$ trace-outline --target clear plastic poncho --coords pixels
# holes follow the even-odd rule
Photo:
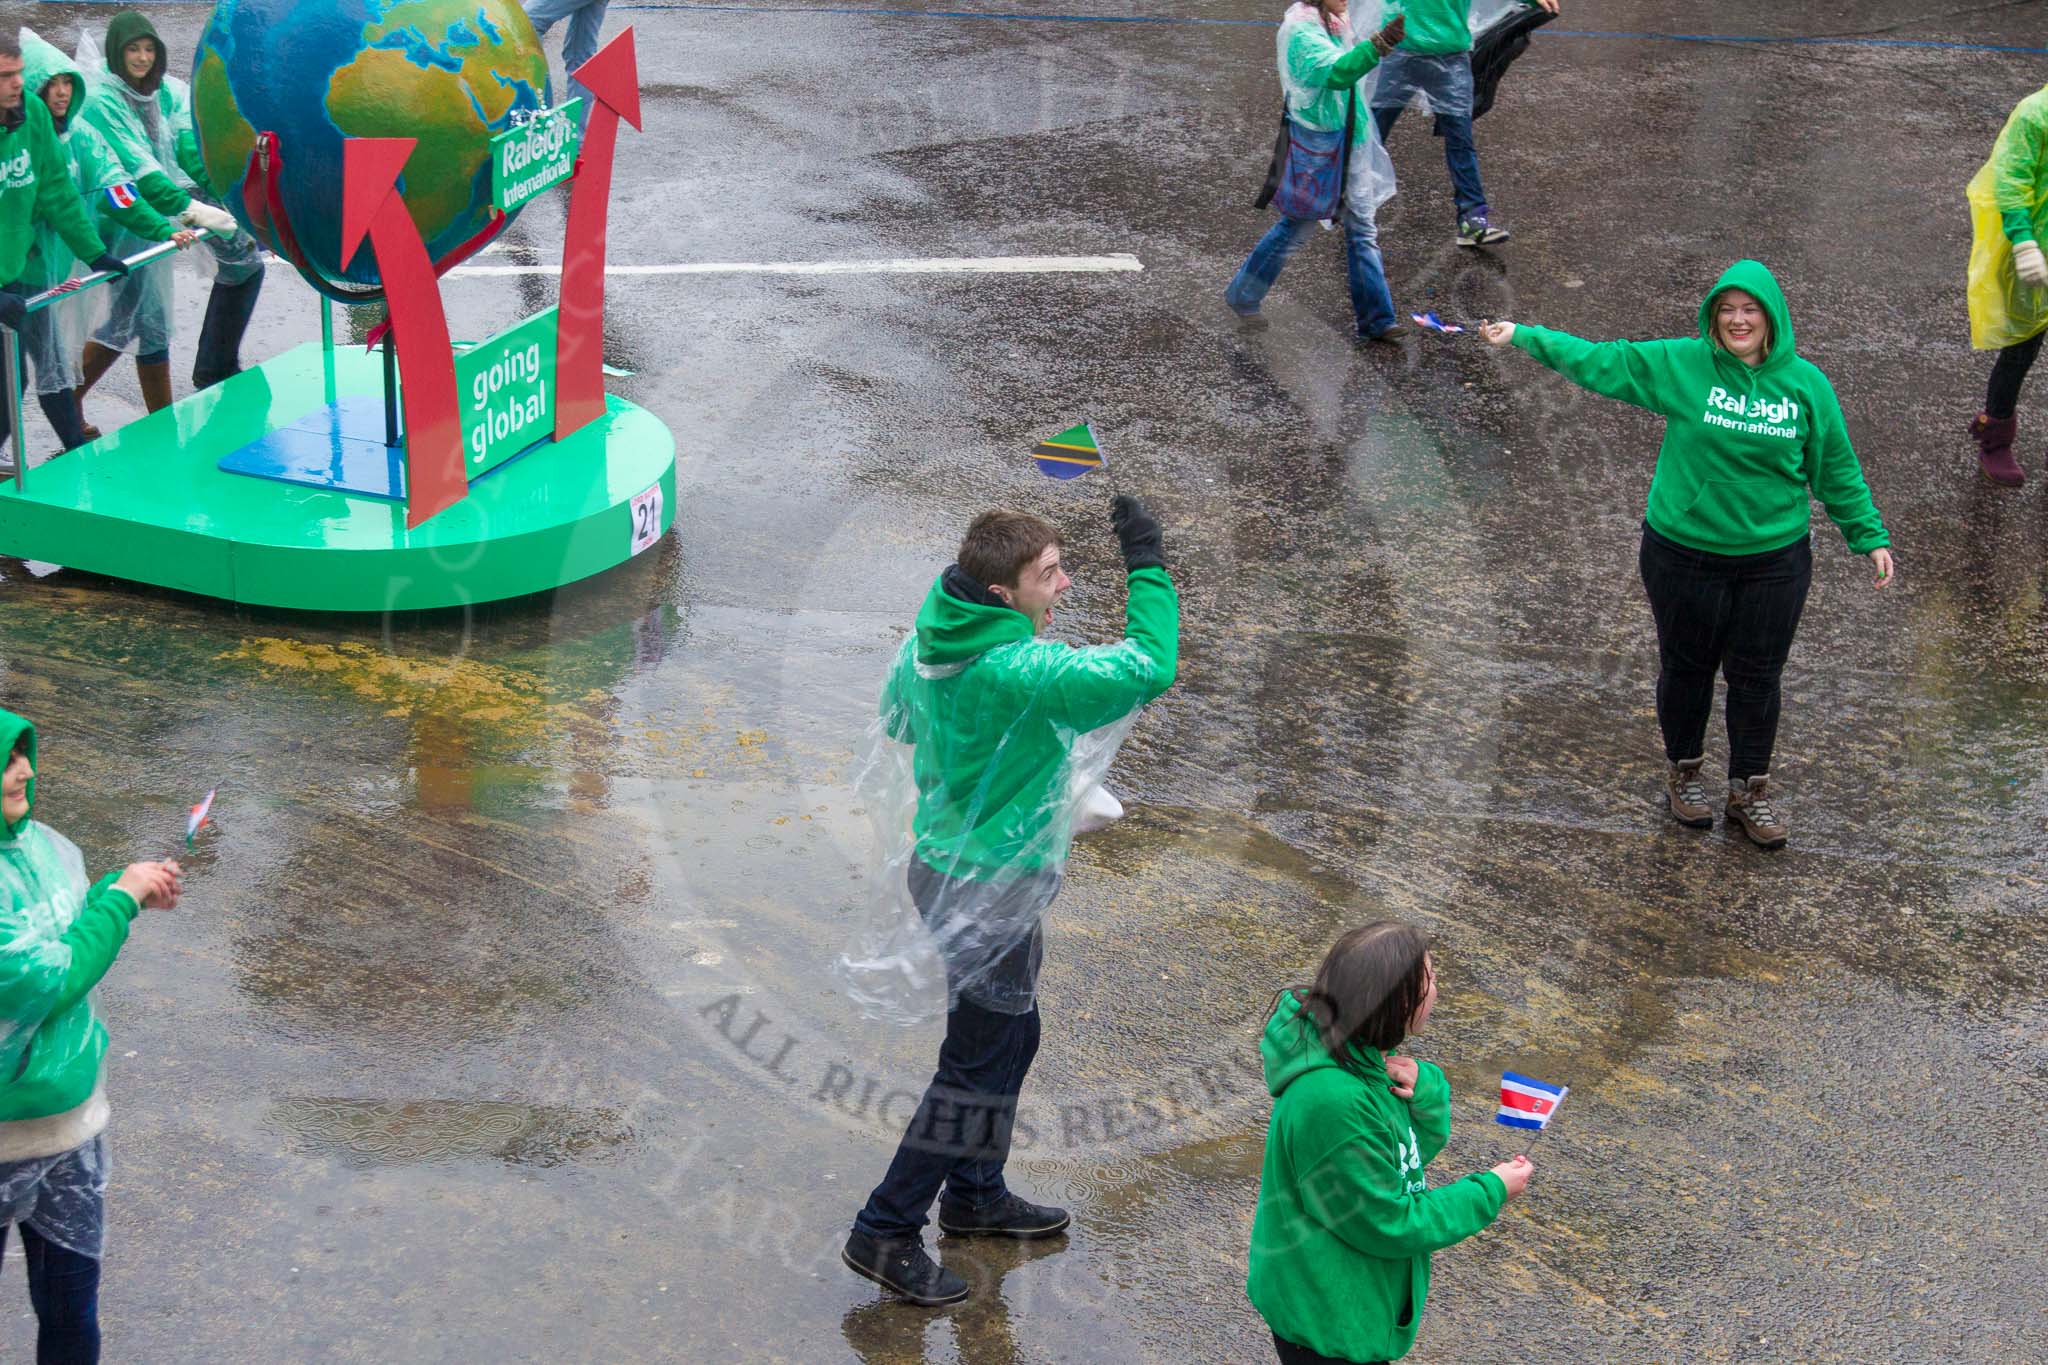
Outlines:
[[[1412,106],[1425,114],[1472,118],[1475,102],[1475,87],[1470,61],[1457,59],[1467,54],[1430,55],[1397,50],[1386,60],[1371,106],[1384,109],[1404,109]],[[1504,16],[1523,7],[1527,0],[1473,0],[1466,25],[1474,38]]]
[[[864,897],[853,941],[834,966],[840,985],[868,1017],[910,1026],[941,1015],[963,1000],[1000,1013],[1024,1013],[1034,1007],[1045,912],[1060,888],[1073,834],[1121,809],[1100,785],[1158,675],[1155,663],[1135,641],[1078,648],[1037,639],[1004,645],[963,663],[922,664],[913,635],[898,654],[877,720],[870,725],[857,757],[854,786],[875,832]]]
[[[1277,35],[1278,70],[1289,118],[1307,128],[1323,132],[1342,131],[1349,112],[1354,129],[1345,193],[1346,204],[1369,217],[1398,191],[1394,167],[1371,116],[1385,61],[1347,90],[1330,90],[1324,82],[1330,66],[1359,42],[1368,39],[1387,22],[1383,0],[1355,0],[1334,32],[1325,27],[1320,13],[1313,4],[1295,3],[1286,13]],[[1355,96],[1355,111],[1346,110]]]
[[[2018,278],[2004,221],[2007,213],[2027,215],[2037,240],[2048,251],[2048,87],[2022,100],[2014,109],[1987,162],[1970,181],[1966,191],[1973,222],[1973,246],[1968,269],[1967,293],[1973,346],[1978,349],[2000,349],[2029,339],[2048,329],[2048,287],[2029,286]]]
[[[139,93],[106,67],[104,56],[82,32],[75,58],[88,79],[86,120],[98,130],[131,180],[152,172],[176,179],[175,130],[168,77],[154,94]],[[134,343],[139,355],[167,350],[172,336],[173,258],[167,256],[93,292],[93,341],[120,352]],[[101,220],[111,235],[107,243],[110,253],[126,259],[156,244]]]
[[[238,229],[232,237],[209,236],[205,242],[207,253],[195,257],[203,274],[214,273],[222,285],[238,285],[264,272],[263,248],[246,229]],[[197,137],[189,86],[177,77],[165,75],[163,85],[169,102],[168,118],[174,145],[183,150],[187,142],[196,149]],[[224,207],[212,188],[194,177],[187,167],[194,159],[179,155],[167,169],[176,184],[191,195],[217,207]]]
[[[31,819],[14,840],[0,840],[0,1007],[0,1078],[20,1075],[33,1041],[39,1071],[58,1071],[96,1047],[97,1022],[90,1010],[74,1011],[61,1028],[44,1029],[49,1005],[71,968],[72,950],[63,938],[83,909],[89,886],[81,853],[68,839]],[[48,1240],[96,1260],[102,1253],[104,1233],[103,1202],[108,1166],[104,1140],[99,1138],[63,1153],[0,1165],[0,1222],[27,1222]]]

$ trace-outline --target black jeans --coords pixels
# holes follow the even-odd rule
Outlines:
[[[1274,1341],[1280,1365],[1360,1365],[1342,1358],[1326,1356],[1307,1348],[1288,1341],[1275,1333]],[[1387,1361],[1367,1364],[1365,1365],[1387,1365]]]
[[[880,1239],[917,1237],[943,1184],[947,1202],[969,1208],[986,1207],[1008,1192],[1003,1176],[1015,1126],[1017,1097],[1040,1042],[1040,1017],[1035,1003],[1021,1013],[988,1008],[961,994],[949,1009],[937,1070],[909,1124],[888,1169],[854,1224],[859,1231]],[[973,962],[976,975],[985,979],[984,998],[1011,1004],[1033,1001],[1043,936],[1035,930],[992,962]],[[933,872],[914,858],[909,878],[912,895],[928,924],[942,925],[957,906],[979,904],[986,889]]]
[[[2024,341],[2002,348],[1999,352],[1990,376],[1985,407],[1985,414],[1996,421],[2014,416],[2023,383],[2041,349],[2048,330]]]
[[[20,1228],[26,1262],[30,1299],[38,1321],[36,1365],[96,1365],[100,1358],[101,1335],[98,1320],[98,1293],[101,1271],[100,1262],[46,1240],[24,1223]],[[4,1249],[7,1226],[0,1223],[0,1249]]]
[[[1712,710],[1716,671],[1724,673],[1727,683],[1726,721],[1730,750],[1729,778],[1737,782],[1769,772],[1781,707],[1780,680],[1810,587],[1813,566],[1810,536],[1776,551],[1746,556],[1727,556],[1693,550],[1672,542],[1645,525],[1639,557],[1640,571],[1656,624],[1660,657],[1655,703],[1668,759],[1674,762],[1701,757]]]

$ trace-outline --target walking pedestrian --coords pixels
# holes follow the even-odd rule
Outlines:
[[[1668,763],[1666,799],[1672,817],[1687,827],[1710,828],[1714,817],[1701,778],[1717,669],[1727,680],[1726,723],[1730,750],[1725,818],[1761,848],[1783,848],[1790,833],[1772,798],[1769,775],[1781,707],[1781,679],[1813,575],[1808,491],[1821,502],[1854,553],[1870,557],[1879,589],[1894,578],[1889,535],[1871,498],[1831,383],[1818,367],[1797,354],[1789,308],[1774,275],[1757,261],[1744,260],[1726,270],[1699,306],[1699,337],[1595,343],[1537,326],[1497,321],[1481,328],[1492,345],[1513,345],[1591,391],[1644,407],[1666,419],[1640,543],[1639,568],[1655,621],[1661,657],[1655,703]]]
[[[2024,382],[2048,334],[2048,259],[2041,244],[2048,235],[2048,86],[2023,99],[2012,112],[1987,161],[1967,187],[1975,234],[1967,284],[1973,346],[1999,352],[1990,375],[1984,408],[1968,427],[1979,446],[1980,471],[1993,483],[2016,488],[2024,483],[2023,470],[2012,452],[2017,435],[2017,405]]]
[[[1467,248],[1508,242],[1511,233],[1493,221],[1480,173],[1472,129],[1474,113],[1474,79],[1471,57],[1470,0],[1408,0],[1403,9],[1408,21],[1404,37],[1384,64],[1370,102],[1379,139],[1384,142],[1404,108],[1418,100],[1435,118],[1453,188],[1457,226],[1455,242]],[[1520,0],[1556,15],[1561,0]]]
[[[583,99],[580,119],[587,120],[590,109],[590,91],[574,78],[573,74],[596,53],[609,0],[527,0],[525,10],[538,35],[544,37],[553,26],[565,20],[568,24],[563,45],[563,59],[571,97]]]
[[[1341,216],[1347,255],[1347,270],[1357,338],[1370,341],[1391,340],[1402,335],[1377,244],[1376,211],[1396,189],[1391,164],[1360,105],[1357,87],[1401,38],[1404,23],[1398,16],[1366,41],[1354,40],[1354,26],[1368,6],[1375,21],[1379,12],[1378,0],[1317,0],[1290,6],[1277,33],[1278,67],[1284,102],[1283,137],[1268,195],[1280,217],[1253,249],[1225,291],[1226,303],[1241,317],[1255,317],[1290,256],[1330,217]]]

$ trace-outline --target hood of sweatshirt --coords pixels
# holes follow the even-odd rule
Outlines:
[[[118,14],[110,21],[104,47],[108,70],[143,95],[154,95],[161,85],[167,66],[167,49],[149,19],[138,11],[128,10]],[[141,83],[128,82],[123,54],[128,43],[144,36],[155,41],[155,60]]]
[[[1769,269],[1758,261],[1744,259],[1726,269],[1701,303],[1698,317],[1700,334],[1714,350],[1717,358],[1733,359],[1714,337],[1713,315],[1719,296],[1730,289],[1739,289],[1753,296],[1763,306],[1770,325],[1769,351],[1761,366],[1756,367],[1759,372],[1774,370],[1790,363],[1796,357],[1796,344],[1791,317],[1782,289]]]
[[[44,89],[53,79],[68,78],[72,86],[72,100],[65,118],[52,117],[54,130],[61,136],[67,131],[70,120],[82,107],[87,91],[84,73],[70,57],[29,29],[22,28],[19,35],[24,64],[24,99],[40,99]]]
[[[955,565],[948,568],[933,585],[916,620],[917,660],[920,664],[939,666],[963,663],[995,647],[1032,638],[1035,632],[1029,616],[1002,604]]]
[[[27,741],[27,754],[32,768],[36,763],[36,738],[33,724],[25,718],[0,709],[0,767],[10,760],[16,743],[25,736]],[[0,840],[11,841],[19,836],[32,817],[35,798],[35,778],[31,776],[27,788],[29,811],[19,823],[9,823],[0,817]]]
[[[1324,1046],[1318,1033],[1311,1023],[1300,1019],[1302,1003],[1294,991],[1284,991],[1261,1037],[1260,1048],[1265,1082],[1270,1093],[1277,1099],[1287,1087],[1302,1076],[1323,1068],[1343,1068]],[[1377,1053],[1370,1049],[1359,1049],[1360,1062],[1376,1068],[1382,1064]]]

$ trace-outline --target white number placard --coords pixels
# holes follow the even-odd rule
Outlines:
[[[662,522],[663,502],[661,485],[657,483],[631,500],[631,554],[636,555],[650,547],[660,538]]]

